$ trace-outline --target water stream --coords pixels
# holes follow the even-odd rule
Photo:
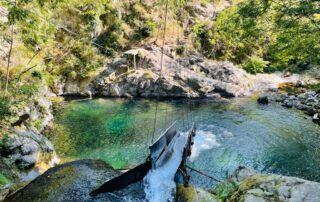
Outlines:
[[[258,105],[254,98],[242,98],[228,101],[215,102],[211,101],[200,101],[169,100],[160,102],[156,126],[156,137],[175,120],[179,120],[180,130],[185,131],[191,126],[191,122],[195,122],[197,126],[197,134],[192,154],[188,164],[193,167],[222,180],[227,173],[233,171],[238,165],[246,165],[261,171],[301,177],[309,180],[320,181],[320,127],[312,122],[309,117],[297,110],[284,108],[275,103],[265,106]],[[155,106],[156,101],[140,99],[135,100],[113,99],[95,99],[84,101],[71,101],[56,116],[53,130],[48,136],[53,141],[59,157],[64,161],[88,158],[104,160],[115,168],[119,169],[132,167],[144,161],[147,155],[152,136]],[[191,183],[205,188],[209,188],[215,183],[191,171]]]

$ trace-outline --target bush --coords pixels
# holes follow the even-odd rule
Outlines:
[[[212,192],[219,197],[222,201],[226,201],[229,196],[230,196],[232,192],[238,189],[238,184],[234,183],[236,182],[227,181],[226,182],[222,182],[215,186]]]
[[[10,115],[10,111],[9,108],[11,103],[9,98],[7,97],[0,97],[0,119],[2,119],[6,116]]]
[[[268,64],[268,62],[263,60],[263,59],[257,56],[252,56],[248,59],[249,60],[240,66],[248,72],[252,74],[260,73],[264,72],[264,71]]]
[[[0,140],[0,150],[6,149],[10,144],[10,139],[8,135],[6,133]]]
[[[138,28],[138,31],[137,29],[134,35],[134,38],[137,40],[141,40],[146,38],[150,36],[151,36],[154,31],[156,27],[156,23],[151,20],[147,20],[142,26]]]
[[[32,76],[36,78],[42,79],[42,75],[41,72],[35,70],[35,71],[32,72]]]
[[[187,48],[183,45],[179,45],[178,48],[177,46],[175,50],[178,55],[183,55],[186,49]]]
[[[10,179],[9,181],[4,175],[0,173],[0,186],[10,183]]]
[[[31,85],[26,84],[22,86],[17,88],[15,93],[20,95],[24,95],[28,97],[31,97],[34,93],[38,92],[38,86],[34,85],[31,84]]]

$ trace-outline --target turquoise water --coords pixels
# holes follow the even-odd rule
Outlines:
[[[300,177],[311,180],[320,181],[320,127],[312,122],[308,117],[298,110],[284,108],[276,104],[265,106],[258,105],[253,98],[242,98],[224,102],[202,101],[169,100],[159,102],[155,134],[152,138],[156,102],[152,100],[96,99],[92,100],[68,102],[65,108],[56,115],[53,132],[51,131],[50,137],[56,148],[59,157],[66,161],[85,158],[102,159],[114,167],[119,169],[131,167],[143,161],[147,157],[149,144],[158,137],[174,120],[178,121],[180,129],[185,131],[191,124],[191,122],[195,122],[197,127],[197,134],[192,156],[190,160],[189,165],[211,175],[221,179],[239,165],[247,165],[263,172],[269,172]],[[202,186],[210,186],[214,183],[192,172],[191,183]]]

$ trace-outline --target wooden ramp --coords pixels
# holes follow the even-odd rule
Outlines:
[[[111,192],[123,189],[124,188],[131,184],[139,181],[143,179],[149,171],[151,169],[161,169],[161,166],[167,162],[170,158],[172,154],[174,148],[172,146],[178,134],[177,129],[177,124],[175,121],[154,143],[154,144],[149,147],[150,153],[146,161],[134,168],[108,181],[97,189],[90,193],[91,196],[95,196],[101,193]],[[183,150],[181,163],[175,178],[177,183],[188,184],[189,178],[187,171],[185,166],[187,158],[191,153],[191,147],[193,143],[193,139],[196,130],[194,124],[186,136],[187,140]]]

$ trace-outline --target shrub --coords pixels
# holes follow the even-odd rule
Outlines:
[[[0,97],[0,119],[2,119],[6,116],[10,115],[10,111],[9,108],[11,103],[9,98],[7,97]]]
[[[233,191],[237,190],[238,186],[239,185],[234,182],[228,181],[224,181],[226,182],[222,182],[215,186],[213,190],[211,191],[215,194],[223,201],[226,201],[229,196],[230,196]]]
[[[178,45],[180,46],[177,46],[175,50],[178,55],[183,55],[186,49],[187,48],[183,45]]]
[[[36,78],[42,79],[42,73],[36,70],[32,72],[32,76]]]
[[[137,40],[141,40],[146,38],[150,36],[151,36],[154,31],[156,27],[156,23],[153,21],[149,19],[150,20],[148,20],[140,27],[136,31],[134,35],[134,38]]]
[[[9,181],[4,175],[0,173],[0,186],[10,183],[10,179]]]
[[[264,72],[264,71],[268,64],[268,62],[263,60],[263,59],[257,56],[253,56],[249,57],[248,61],[247,61],[243,64],[240,66],[248,72],[252,74],[260,73]]]
[[[0,140],[0,150],[6,149],[10,144],[10,139],[8,135],[9,134],[5,134]]]
[[[31,85],[27,84],[24,84],[26,85],[22,85],[22,86],[17,88],[15,93],[17,94],[24,95],[28,97],[30,97],[35,93],[38,91],[38,86],[30,84]]]

